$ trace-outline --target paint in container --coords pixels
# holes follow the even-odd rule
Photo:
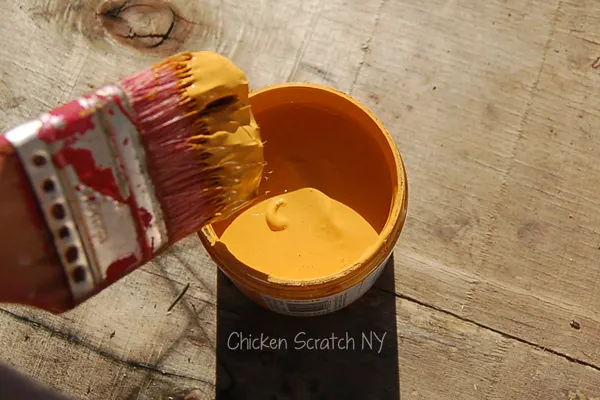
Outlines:
[[[381,274],[398,240],[406,218],[408,199],[407,177],[401,156],[391,136],[382,124],[368,109],[346,94],[325,86],[303,83],[287,83],[268,87],[251,93],[250,101],[253,112],[261,130],[266,164],[257,199],[249,206],[223,221],[204,227],[198,234],[209,254],[219,267],[244,294],[260,305],[278,313],[297,316],[313,316],[327,314],[347,306],[363,295]]]

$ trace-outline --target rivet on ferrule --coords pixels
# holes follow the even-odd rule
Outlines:
[[[57,255],[64,268],[73,298],[77,302],[86,297],[94,290],[95,282],[93,269],[84,247],[82,239],[76,226],[74,216],[67,200],[64,188],[48,152],[43,143],[37,139],[37,133],[41,126],[41,121],[33,121],[14,128],[5,134],[5,138],[14,146],[30,181],[31,186],[39,204],[48,228],[53,235]]]
[[[92,93],[81,97],[40,116],[37,120],[18,126],[6,133],[5,137],[15,148],[42,210],[48,227],[54,236],[56,250],[65,270],[74,300],[77,304],[91,296],[100,288],[115,281],[153,257],[168,240],[160,206],[147,170],[145,156],[127,99],[117,86],[107,86]]]

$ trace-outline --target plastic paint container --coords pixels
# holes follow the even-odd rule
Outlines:
[[[259,191],[265,198],[284,188],[291,190],[305,186],[315,187],[359,213],[379,234],[379,242],[372,244],[360,259],[348,262],[342,271],[304,279],[284,279],[269,275],[250,265],[246,265],[234,256],[220,238],[227,227],[236,217],[204,227],[198,234],[209,254],[218,266],[245,295],[258,304],[278,313],[297,316],[323,315],[343,308],[362,296],[374,283],[381,274],[398,240],[406,218],[408,199],[407,177],[402,159],[390,134],[376,117],[360,103],[342,92],[320,85],[301,83],[289,83],[268,87],[251,93],[250,100],[254,115],[261,129],[261,136],[265,144],[265,158],[267,165]],[[323,148],[327,153],[315,158],[315,165],[303,172],[302,165],[308,165],[313,154],[318,154]],[[293,168],[284,168],[286,158],[304,160]],[[270,167],[278,175],[278,179],[269,179]],[[257,252],[269,251],[266,243],[264,248],[256,248]],[[284,185],[289,177],[290,187]]]

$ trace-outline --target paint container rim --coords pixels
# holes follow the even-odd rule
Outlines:
[[[260,286],[268,285],[283,291],[296,289],[302,287],[313,290],[321,288],[326,288],[332,285],[338,286],[348,280],[357,281],[367,276],[390,256],[402,230],[406,219],[408,206],[408,184],[405,165],[393,137],[377,116],[363,104],[343,91],[321,84],[302,82],[288,82],[267,86],[250,92],[250,103],[252,98],[267,92],[290,89],[304,89],[333,94],[356,107],[356,112],[364,113],[377,127],[377,131],[386,139],[387,146],[393,157],[396,177],[392,201],[386,222],[379,235],[382,239],[379,246],[370,247],[357,261],[350,265],[342,271],[314,279],[282,279],[270,276],[242,263],[238,259],[234,268],[220,253],[223,248],[228,252],[227,247],[222,243],[211,225],[204,226],[197,234],[209,254],[226,275],[239,277],[248,283],[252,281]]]

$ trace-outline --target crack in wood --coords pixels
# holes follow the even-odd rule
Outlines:
[[[119,43],[137,50],[156,53],[163,55],[171,54],[179,49],[186,39],[194,25],[181,16],[178,10],[171,4],[162,0],[108,0],[97,9],[96,14],[105,31]]]
[[[455,313],[433,305],[405,295],[397,293],[392,290],[376,286],[373,288],[387,295],[391,295],[412,302],[429,309],[435,310],[459,319],[464,322],[473,324],[480,328],[485,329],[498,334],[507,339],[511,339],[521,343],[555,355],[574,363],[590,367],[600,372],[600,366],[576,358],[560,352],[521,338],[512,334],[499,330],[468,318],[463,317]],[[236,315],[240,315],[235,310],[231,310],[226,307],[221,306],[217,303],[213,303],[191,296],[191,297],[215,307],[218,312],[224,311]],[[154,275],[159,276],[178,284],[183,285],[182,283],[156,273],[144,270]],[[161,269],[165,268],[161,266]],[[193,271],[189,271],[193,274]]]
[[[232,315],[238,317],[242,314],[237,310],[233,308],[225,307],[221,305],[216,301],[212,301],[202,298],[195,296],[192,294],[188,293],[187,297],[205,305],[215,308],[218,312],[225,312]],[[184,286],[187,284],[179,281],[168,276],[167,272],[165,271],[165,267],[156,260],[153,262],[157,263],[158,267],[163,271],[164,275],[147,269],[142,266],[139,271],[164,279],[176,285]],[[191,274],[198,284],[205,284],[201,279],[194,275],[192,268],[185,266],[186,270]],[[196,313],[193,309],[190,315],[196,318]],[[177,290],[175,286],[171,286],[175,294]]]
[[[66,341],[70,344],[78,345],[89,350],[110,361],[133,368],[145,370],[154,373],[159,373],[164,376],[190,380],[214,387],[214,383],[200,378],[166,371],[160,369],[155,365],[145,363],[133,360],[122,359],[98,347],[84,341],[72,334],[63,332],[52,327],[29,318],[4,309],[0,308],[0,312],[18,321],[40,328],[54,336],[58,337]]]
[[[361,47],[364,53],[362,59],[357,67],[356,72],[349,91],[349,95],[353,95],[364,65],[367,61],[367,57],[368,51],[372,44],[373,38],[377,32],[381,19],[383,10],[386,4],[386,0],[381,0],[378,6],[373,23],[373,27],[367,40]]]
[[[562,358],[570,362],[591,368],[599,372],[600,372],[600,366],[594,364],[586,361],[581,360],[569,355],[552,349],[521,338],[517,336],[497,329],[468,318],[466,318],[455,313],[419,300],[412,297],[395,292],[387,289],[377,288],[381,292],[394,295],[395,297],[415,303],[421,306],[440,312],[458,319],[464,322],[472,324],[478,327],[500,335],[506,339],[510,339],[534,348],[538,350],[546,352]]]

